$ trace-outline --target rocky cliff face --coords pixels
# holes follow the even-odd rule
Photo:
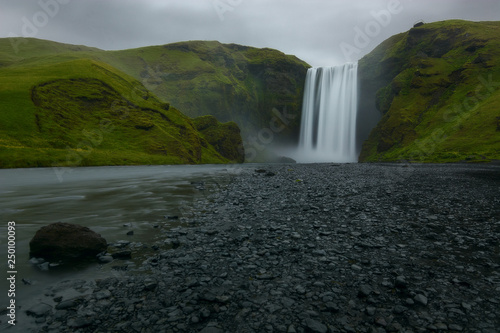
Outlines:
[[[278,122],[281,129],[274,138],[278,140],[297,140],[300,124],[303,89],[307,70],[310,66],[297,58],[272,49],[261,49],[233,44],[224,44],[214,41],[190,41],[133,50],[120,51],[103,55],[103,59],[139,80],[158,96],[192,118],[211,114],[222,122],[234,121],[241,129],[244,140],[264,128],[269,128],[271,123]]]
[[[233,122],[221,123],[213,116],[207,115],[209,116],[202,116],[192,119],[195,127],[206,141],[207,142],[202,141],[202,145],[212,145],[221,156],[237,163],[243,163],[245,159],[244,148],[243,143],[238,125]]]
[[[382,118],[364,143],[360,156],[360,161],[392,161],[403,160],[433,162],[500,159],[500,141],[499,122],[500,94],[500,22],[470,22],[454,20],[422,25],[388,39],[359,62],[360,96],[360,114],[372,116],[377,113]]]

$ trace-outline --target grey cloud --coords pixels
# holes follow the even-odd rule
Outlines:
[[[121,49],[163,44],[180,41],[201,39],[235,43],[259,47],[270,47],[295,55],[313,65],[337,65],[347,61],[341,47],[342,43],[353,45],[357,29],[363,29],[374,19],[371,13],[387,10],[389,4],[400,2],[401,11],[391,17],[390,24],[381,28],[353,57],[352,61],[364,55],[385,39],[392,35],[409,29],[415,21],[422,19],[428,22],[456,18],[474,20],[500,20],[500,2],[496,0],[467,1],[463,0],[318,0],[116,0],[0,0],[0,37],[6,37],[11,34],[22,35],[24,20],[33,20],[33,15],[43,10],[39,3],[70,2],[60,6],[57,15],[50,18],[47,24],[39,28],[35,37],[68,43],[81,44],[107,49]],[[223,4],[219,8],[213,4]]]

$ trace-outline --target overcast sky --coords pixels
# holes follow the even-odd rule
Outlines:
[[[258,47],[269,47],[297,56],[314,66],[330,66],[356,60],[370,51],[381,42],[394,34],[408,30],[417,21],[431,22],[449,19],[462,19],[478,21],[491,20],[500,20],[500,0],[293,0],[0,0],[0,37],[16,36],[33,37],[74,44],[81,44],[108,50],[124,49],[190,40],[216,40],[226,43],[235,43]]]

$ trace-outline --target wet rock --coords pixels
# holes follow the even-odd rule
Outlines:
[[[426,306],[428,302],[428,301],[427,297],[421,294],[419,294],[415,296],[413,300],[417,303]]]
[[[372,292],[372,288],[370,286],[366,285],[361,285],[359,290],[358,292],[358,296],[361,297],[368,297]]]
[[[76,307],[77,306],[81,303],[81,300],[77,299],[71,299],[69,300],[63,301],[56,305],[55,308],[57,310],[65,310]]]
[[[327,326],[313,319],[308,318],[308,319],[305,320],[305,325],[309,332],[318,333],[326,333],[328,330]]]
[[[500,320],[496,314],[500,298],[500,279],[496,247],[500,225],[498,217],[498,181],[468,175],[469,167],[481,174],[474,166],[446,166],[422,165],[407,167],[367,164],[342,165],[334,168],[322,165],[266,166],[265,172],[257,173],[250,167],[243,167],[227,186],[218,186],[217,192],[210,192],[209,177],[204,182],[207,198],[196,203],[196,209],[181,220],[190,226],[165,230],[165,240],[154,240],[160,249],[154,252],[131,243],[113,248],[109,252],[130,250],[140,264],[122,266],[130,272],[111,272],[117,277],[72,284],[73,292],[84,293],[73,306],[60,298],[55,312],[39,318],[38,331],[69,332],[153,331],[176,332],[330,332],[496,332]],[[78,318],[92,322],[80,328],[69,327]],[[65,293],[55,290],[45,291],[51,300]],[[178,240],[180,246],[172,250],[172,240]],[[265,177],[266,172],[274,172],[274,177]],[[489,166],[481,165],[480,170],[488,170]]]
[[[460,332],[464,330],[462,326],[455,324],[450,324],[448,327],[449,330],[454,331]]]
[[[95,293],[94,292],[94,297],[98,300],[106,299],[111,297],[112,294],[111,293],[109,290],[101,290],[103,291],[99,291]]]
[[[221,329],[216,327],[210,326],[208,326],[199,332],[202,333],[223,333],[225,332]]]
[[[33,306],[26,311],[27,315],[35,317],[44,317],[50,314],[52,310],[52,306],[49,305],[45,303],[40,303]]]
[[[132,252],[129,250],[126,250],[117,252],[111,254],[112,258],[115,259],[124,260],[131,259],[132,255]]]
[[[393,312],[396,314],[401,314],[408,310],[408,308],[404,306],[400,305],[396,305],[393,309]]]
[[[402,289],[403,289],[407,288],[407,284],[406,279],[404,276],[397,276],[394,284],[397,288]]]
[[[95,257],[99,253],[105,251],[107,247],[107,243],[105,239],[98,234],[86,227],[78,225],[58,222],[45,226],[38,230],[30,242],[30,256],[35,257],[42,257],[49,260],[72,260],[91,257]]]
[[[91,325],[92,324],[92,320],[88,318],[82,317],[75,317],[77,318],[72,318],[68,319],[67,324],[68,327],[71,328],[76,329],[86,327]]]
[[[98,257],[98,260],[99,262],[104,264],[112,262],[114,259],[112,255],[106,255]]]

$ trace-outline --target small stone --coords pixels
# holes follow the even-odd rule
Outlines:
[[[130,231],[125,234],[128,236],[130,236],[134,235],[134,231]]]
[[[114,260],[112,256],[110,255],[104,255],[106,256],[102,256],[98,258],[99,262],[102,263],[109,263],[113,261]]]
[[[49,262],[45,262],[36,266],[42,271],[48,271],[49,269],[49,264],[50,266]]]
[[[208,326],[199,332],[202,333],[224,333],[224,331],[223,330],[216,327],[210,326]]]
[[[405,301],[406,304],[409,305],[414,305],[415,303],[413,299],[409,298],[408,297]]]
[[[112,256],[114,259],[118,259],[122,260],[131,259],[131,255],[132,255],[131,251],[127,250],[118,252],[112,254]]]
[[[29,309],[26,311],[27,315],[33,316],[36,317],[42,317],[46,316],[51,312],[52,308],[53,307],[45,303],[40,303],[33,306]]]
[[[352,266],[351,264],[351,269],[355,270],[356,271],[361,271],[362,269],[363,268],[357,265],[353,264]]]
[[[284,307],[290,309],[295,303],[296,302],[292,299],[287,297],[285,297],[281,299],[281,302]]]
[[[327,333],[328,329],[325,325],[315,320],[309,318],[305,320],[306,327],[312,332],[317,333]]]
[[[466,310],[471,310],[472,308],[473,307],[469,304],[464,302],[462,302],[461,306]]]
[[[448,330],[448,326],[444,323],[436,323],[435,326],[438,330]]]
[[[317,256],[326,256],[327,254],[325,250],[315,250],[311,252],[313,253],[313,254]]]
[[[297,293],[301,294],[301,295],[306,293],[306,292],[305,288],[299,285],[300,286],[296,286],[295,289]]]
[[[34,257],[30,259],[29,262],[34,265],[38,265],[43,263],[46,261],[42,258],[36,258]]]
[[[108,290],[104,290],[94,293],[94,295],[97,300],[106,299],[111,297],[111,292]]]
[[[423,296],[425,295],[419,294],[415,296],[414,299],[415,302],[425,306],[427,305],[428,301],[427,297]]]
[[[336,313],[340,311],[340,309],[337,304],[336,304],[332,302],[327,302],[325,305],[327,310],[331,312]]]
[[[72,318],[68,319],[67,324],[68,327],[75,328],[81,328],[89,326],[92,324],[92,321],[89,319],[82,317],[78,317],[76,318]]]
[[[407,287],[407,283],[405,277],[403,276],[398,276],[395,281],[395,284],[396,288],[403,289]]]
[[[396,305],[393,310],[395,312],[393,313],[399,314],[403,313],[409,309],[401,305]]]
[[[55,308],[57,310],[64,310],[75,307],[78,305],[78,301],[75,299],[71,299],[62,302],[56,305]]]
[[[144,280],[144,290],[149,291],[155,290],[158,285],[158,282],[156,280],[149,278],[148,278]]]
[[[385,327],[388,325],[386,321],[383,317],[378,317],[377,319],[376,317],[375,323],[380,326]]]
[[[450,324],[448,327],[449,330],[454,331],[463,331],[463,327],[459,325],[455,324]]]
[[[361,285],[359,290],[358,292],[358,296],[361,297],[368,297],[372,292],[372,288],[370,286],[366,285]]]
[[[365,309],[365,310],[367,314],[367,315],[371,316],[375,315],[376,309],[377,308],[373,307],[370,306]]]

